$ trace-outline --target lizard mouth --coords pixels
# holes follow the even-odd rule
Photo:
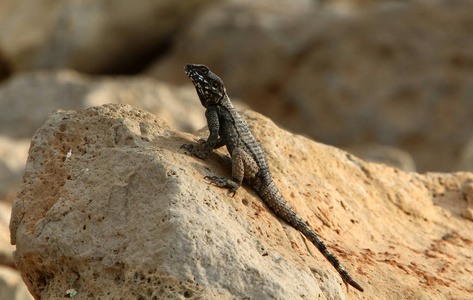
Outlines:
[[[196,75],[197,73],[197,72],[193,70],[192,65],[188,64],[184,67],[184,71],[188,77],[192,79],[192,77]]]
[[[184,70],[185,74],[189,77],[191,77],[191,72],[186,68],[184,68]]]
[[[197,72],[193,70],[189,70],[186,65],[186,69],[185,67],[184,70],[187,76],[190,78],[194,85],[202,89],[202,87],[201,82],[205,82],[205,81],[204,77]]]
[[[202,88],[200,81],[198,80],[200,75],[194,72],[185,73],[187,74],[187,75],[191,80],[196,87]]]
[[[184,71],[186,74],[191,80],[200,95],[206,95],[206,97],[209,93],[209,83],[204,75],[200,73],[198,68],[195,68],[195,66],[191,64],[187,64],[184,68]]]

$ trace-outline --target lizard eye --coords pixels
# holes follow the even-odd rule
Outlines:
[[[202,71],[203,74],[206,75],[207,75],[209,70],[207,68],[203,68]]]

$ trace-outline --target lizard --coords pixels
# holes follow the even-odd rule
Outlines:
[[[232,161],[232,179],[215,176],[204,176],[210,183],[223,188],[228,188],[233,197],[245,178],[249,184],[272,210],[280,218],[299,231],[314,244],[321,253],[333,266],[340,275],[344,282],[363,292],[363,288],[354,280],[327,247],[321,239],[307,224],[287,202],[277,188],[272,178],[263,148],[254,137],[243,119],[233,106],[227,93],[223,81],[205,65],[187,64],[183,70],[193,83],[201,103],[204,107],[209,131],[208,140],[200,140],[200,145],[184,144],[180,147],[185,149],[198,158],[205,159],[215,149],[226,146]]]

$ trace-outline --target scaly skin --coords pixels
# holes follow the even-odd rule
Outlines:
[[[181,145],[197,157],[204,159],[215,149],[225,145],[232,158],[232,179],[221,177],[207,177],[214,185],[227,188],[235,195],[244,178],[257,192],[267,205],[282,219],[298,230],[307,237],[336,269],[344,281],[358,290],[363,291],[362,287],[357,283],[353,279],[341,265],[338,260],[327,248],[323,242],[317,235],[297,214],[282,196],[273,182],[262,146],[255,139],[246,124],[231,103],[221,79],[210,71],[208,67],[201,65],[187,64],[184,69],[185,72],[192,81],[202,104],[206,109],[206,116],[210,133],[207,140],[197,147],[190,145]]]

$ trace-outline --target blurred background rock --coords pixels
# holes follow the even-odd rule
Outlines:
[[[473,0],[389,1],[349,0],[277,0],[273,1],[199,0],[178,1],[162,0],[119,0],[99,1],[77,0],[1,0],[0,5],[0,199],[7,205],[0,208],[7,211],[20,183],[30,138],[52,110],[59,109],[74,109],[107,103],[126,103],[149,110],[180,130],[193,131],[205,126],[203,111],[190,83],[182,71],[184,64],[189,62],[206,64],[224,79],[231,97],[268,116],[287,129],[325,143],[344,148],[367,160],[389,164],[408,171],[473,171]],[[0,245],[1,266],[13,268],[9,245]],[[23,291],[11,289],[11,299],[27,299]],[[1,271],[0,282],[16,282],[3,279],[12,272]]]

